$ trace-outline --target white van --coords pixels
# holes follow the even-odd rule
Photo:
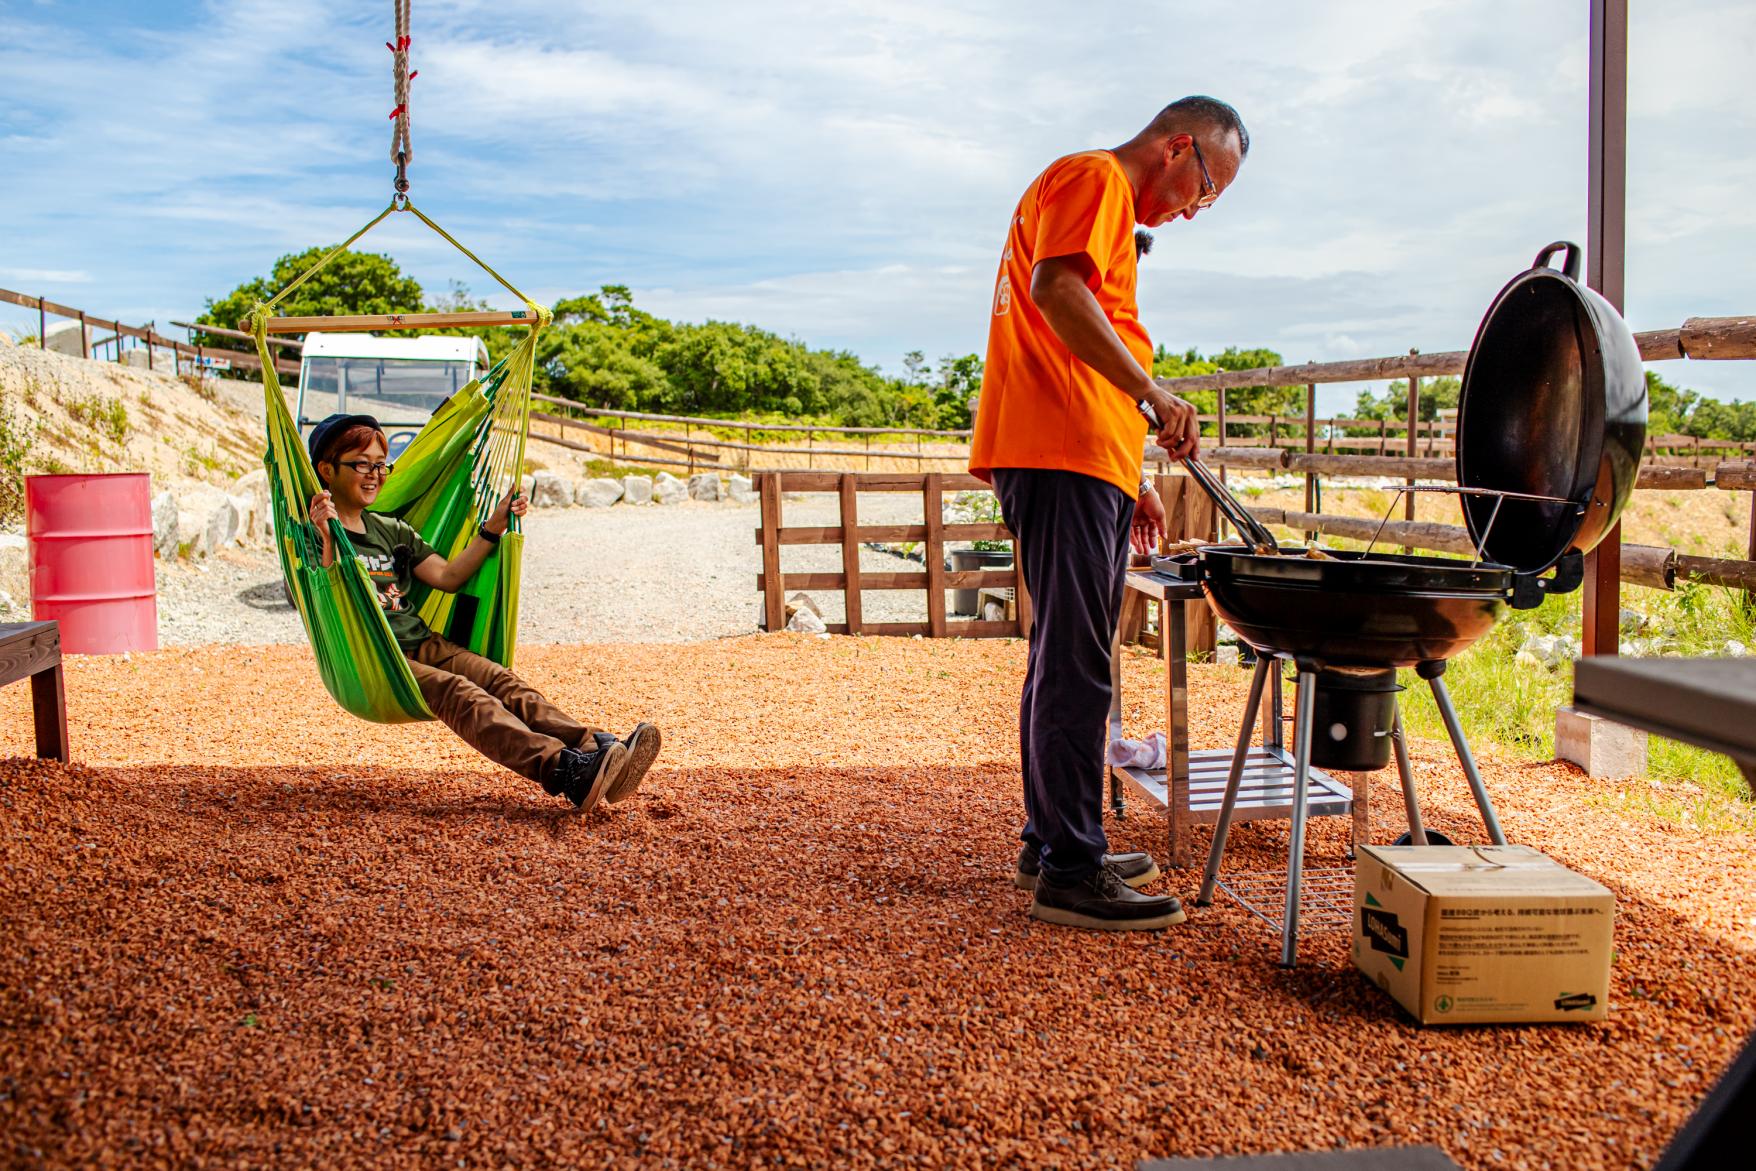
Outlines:
[[[301,435],[307,438],[313,425],[334,413],[367,414],[377,418],[387,434],[390,460],[394,461],[437,408],[454,393],[489,369],[489,352],[480,338],[432,335],[410,338],[388,338],[356,333],[335,334],[311,333],[304,338],[296,415]]]

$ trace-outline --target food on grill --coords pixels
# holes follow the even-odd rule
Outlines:
[[[1307,546],[1303,556],[1308,559],[1317,560],[1332,560],[1333,558],[1330,554],[1314,544]]]
[[[1208,542],[1196,540],[1184,540],[1186,541],[1170,542],[1165,546],[1162,556],[1176,556],[1195,553]]]

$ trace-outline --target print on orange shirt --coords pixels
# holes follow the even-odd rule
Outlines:
[[[1083,253],[1094,268],[1094,296],[1120,338],[1144,369],[1150,370],[1153,344],[1137,316],[1134,194],[1124,172],[1109,151],[1090,151],[1056,160],[1030,184],[1014,212],[997,277],[986,360],[971,445],[970,471],[988,481],[994,468],[1028,467],[1072,471],[1112,482],[1132,497],[1137,493],[1147,428],[1132,399],[1070,353],[1029,298],[1032,270],[1040,260]]]

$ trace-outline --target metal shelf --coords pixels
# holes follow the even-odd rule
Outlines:
[[[1347,867],[1305,868],[1300,890],[1299,921],[1301,928],[1346,929],[1353,924],[1354,870]],[[1284,871],[1230,873],[1217,880],[1216,886],[1271,930],[1277,938],[1284,934],[1284,917],[1286,905],[1287,875]]]
[[[1282,747],[1253,745],[1248,752],[1234,816],[1236,820],[1287,819],[1291,816],[1294,772],[1294,757]],[[1232,750],[1201,750],[1188,753],[1188,798],[1184,820],[1200,825],[1217,822],[1233,757]],[[1309,773],[1306,807],[1309,816],[1350,816],[1353,811],[1353,791],[1315,767]],[[1161,808],[1170,808],[1168,769],[1116,768],[1135,794]]]

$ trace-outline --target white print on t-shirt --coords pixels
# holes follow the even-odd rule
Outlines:
[[[396,579],[393,556],[356,552],[356,556],[377,590],[381,606],[386,612],[397,613],[407,608],[407,600]]]
[[[1011,301],[1011,295],[1009,275],[1002,273],[997,288],[994,315],[999,316],[1007,315],[1010,309]]]

